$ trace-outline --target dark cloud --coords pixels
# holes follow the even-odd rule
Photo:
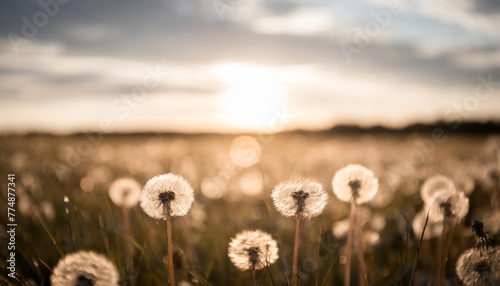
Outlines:
[[[60,31],[62,27],[72,28],[70,27],[90,25],[94,26],[98,25],[115,28],[132,33],[149,26],[155,26],[159,28],[165,25],[170,26],[203,21],[202,13],[203,11],[203,6],[194,6],[189,10],[181,12],[178,7],[180,1],[147,0],[143,1],[127,0],[119,0],[101,1],[97,0],[77,1],[73,0],[65,4],[59,4],[55,15],[49,17],[48,24],[40,28],[41,33],[35,37],[54,36],[53,34]],[[27,19],[33,24],[35,15],[39,12],[46,13],[44,9],[34,1],[2,1],[0,4],[1,23],[0,28],[1,33],[5,36],[10,32],[22,35],[23,18]],[[215,10],[212,10],[213,16],[217,17]],[[51,11],[55,11],[53,7]]]
[[[298,8],[306,5],[303,4],[305,3],[299,3],[296,1],[263,1],[263,3],[262,3],[269,12],[270,13],[274,15],[279,15],[286,14],[292,12]]]
[[[423,57],[416,47],[405,45],[375,45],[364,50],[358,55],[353,57],[352,65],[354,69],[371,70],[380,75],[385,73],[389,76],[411,83],[422,84],[438,87],[444,87],[454,85],[469,85],[477,83],[477,76],[485,72],[483,71],[479,72],[475,69],[458,66],[455,61],[456,53],[452,52],[441,54],[434,57]]]
[[[475,0],[474,2],[473,0],[474,6],[474,11],[481,13],[488,14],[499,14],[500,12],[500,1],[496,0]]]
[[[14,74],[18,76],[26,76],[30,78],[35,81],[39,82],[55,84],[77,84],[94,83],[100,80],[102,78],[96,74],[86,73],[81,73],[69,75],[70,74],[56,74],[38,69],[36,66],[32,69],[28,68],[8,67],[0,67],[0,75],[5,74]]]

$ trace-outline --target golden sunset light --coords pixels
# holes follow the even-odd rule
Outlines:
[[[264,128],[269,124],[275,109],[279,109],[283,106],[285,98],[285,90],[278,80],[278,76],[277,71],[271,68],[241,63],[226,63],[215,66],[215,73],[221,82],[225,83],[226,89],[220,96],[220,102],[225,111],[227,122],[229,126],[233,127],[237,126],[245,130],[258,130]]]

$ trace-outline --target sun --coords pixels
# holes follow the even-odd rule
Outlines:
[[[230,127],[246,130],[256,131],[267,127],[271,124],[274,114],[283,106],[284,91],[278,80],[278,71],[274,69],[260,66],[240,63],[227,63],[216,66],[216,75],[218,79],[226,85],[226,89],[220,96],[220,102],[225,113],[225,119]]]

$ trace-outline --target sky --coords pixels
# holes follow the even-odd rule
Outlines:
[[[380,125],[398,127],[414,123],[428,123],[438,120],[500,120],[500,0],[374,0],[351,1],[247,0],[84,0],[9,0],[0,2],[0,133],[37,131],[61,133],[88,131],[117,132],[140,131],[210,132],[277,131],[288,129],[323,129],[337,124]]]

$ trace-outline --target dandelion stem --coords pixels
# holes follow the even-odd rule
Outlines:
[[[357,220],[355,223],[356,227],[357,249],[357,254],[360,265],[359,276],[360,285],[366,286],[369,285],[368,280],[368,278],[366,270],[366,265],[364,257],[364,248],[362,238],[362,225]]]
[[[291,285],[293,286],[297,286],[298,265],[298,255],[300,240],[300,225],[302,217],[302,215],[299,211],[297,214],[296,223],[295,235],[294,246],[293,258],[292,267],[292,278]]]
[[[349,229],[347,235],[346,258],[346,262],[344,276],[344,284],[345,286],[349,286],[350,285],[351,273],[351,259],[353,244],[353,233],[356,221],[356,217],[357,207],[353,200],[351,203]]]
[[[126,268],[128,275],[133,275],[134,269],[133,256],[134,248],[133,248],[131,235],[130,228],[130,212],[129,208],[122,208],[123,216],[123,224],[126,242]]]
[[[446,267],[448,252],[455,227],[456,223],[453,218],[445,218],[444,223],[442,236],[441,241],[441,249],[440,260],[441,264],[439,270],[440,271],[439,276],[439,285],[441,286],[445,284],[446,271]]]
[[[446,237],[448,230],[447,226],[449,222],[449,220],[445,217],[444,221],[443,222],[443,227],[441,237],[439,242],[440,246],[439,245],[440,250],[438,253],[438,285],[440,286],[444,286],[445,275],[446,263]]]
[[[73,251],[75,251],[78,249],[76,235],[73,229],[72,218],[70,207],[69,200],[67,196],[65,196],[64,199],[65,211],[68,219],[68,223],[70,234],[71,239],[72,241]]]
[[[167,201],[163,203],[163,204],[166,220],[167,243],[168,267],[169,285],[174,286],[175,284],[174,268],[173,261],[173,250],[171,224],[170,205],[170,201]]]
[[[256,272],[255,265],[252,265],[251,270],[250,268],[251,280],[251,285],[254,286],[256,285]]]

